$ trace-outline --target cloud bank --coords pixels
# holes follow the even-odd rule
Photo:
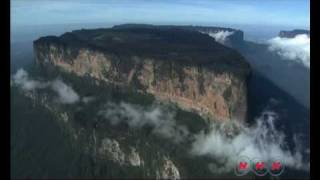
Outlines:
[[[297,62],[301,63],[308,68],[310,68],[310,37],[305,34],[301,34],[299,35],[298,35],[293,38],[285,38],[277,37],[273,38],[268,41],[269,45],[269,50],[275,52],[284,58],[284,59],[297,61]]]
[[[210,131],[206,133],[203,131],[194,135],[188,131],[187,127],[176,123],[173,112],[167,111],[162,108],[154,106],[147,108],[122,102],[118,104],[108,103],[104,109],[99,112],[102,117],[109,120],[112,125],[116,125],[120,123],[126,123],[132,128],[141,128],[144,126],[150,126],[153,128],[152,133],[177,143],[187,140],[192,142],[191,147],[189,152],[191,156],[210,156],[216,163],[209,163],[208,168],[215,173],[224,173],[232,171],[237,160],[241,156],[246,156],[252,158],[259,158],[270,161],[280,157],[286,166],[295,169],[304,170],[308,170],[309,164],[303,160],[303,151],[301,143],[296,137],[295,148],[290,150],[286,143],[284,133],[276,129],[275,122],[278,118],[277,114],[271,111],[266,111],[262,113],[260,117],[256,119],[256,125],[252,127],[248,127],[235,121],[227,123],[212,123]]]
[[[208,35],[212,37],[218,42],[222,44],[225,44],[228,37],[229,36],[233,34],[235,32],[229,31],[219,31],[217,32],[211,32],[207,33]]]
[[[61,79],[56,79],[53,81],[44,82],[44,81],[35,80],[29,77],[29,75],[24,69],[20,69],[13,75],[12,82],[12,83],[17,85],[21,87],[23,90],[28,91],[33,91],[37,89],[41,89],[48,88],[52,89],[57,95],[57,101],[64,104],[72,104],[78,102],[80,99],[79,95],[73,90],[73,88],[64,83]]]
[[[262,112],[262,116],[256,119],[256,125],[253,127],[247,127],[240,124],[212,124],[210,132],[206,134],[204,132],[197,134],[194,142],[192,146],[191,154],[198,156],[205,155],[212,157],[218,164],[222,163],[221,167],[215,164],[209,164],[209,169],[215,172],[222,173],[232,171],[238,158],[241,156],[245,156],[251,159],[256,158],[262,159],[266,161],[271,161],[280,158],[286,166],[294,169],[305,170],[309,170],[309,163],[304,161],[302,156],[303,150],[300,142],[296,138],[295,145],[295,149],[291,150],[288,147],[285,141],[285,134],[282,132],[277,130],[274,123],[279,117],[272,111]],[[230,130],[238,132],[231,135],[225,132],[230,132]]]

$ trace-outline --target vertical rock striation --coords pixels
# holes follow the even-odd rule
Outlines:
[[[250,67],[243,57],[235,51],[216,42],[207,35],[198,32],[173,28],[138,28],[112,29],[80,30],[67,33],[59,37],[51,36],[40,38],[34,42],[34,50],[37,64],[46,68],[57,67],[65,71],[82,76],[89,76],[107,83],[125,88],[132,88],[139,92],[152,94],[157,99],[164,102],[171,102],[186,110],[198,113],[202,116],[212,120],[225,121],[232,119],[245,120],[247,111],[247,79],[250,73]]]

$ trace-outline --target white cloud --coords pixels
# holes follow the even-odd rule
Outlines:
[[[274,122],[279,117],[274,113],[269,111],[263,113],[256,121],[256,126],[252,127],[247,127],[241,124],[236,123],[216,124],[212,124],[210,132],[206,134],[202,132],[196,136],[191,152],[191,154],[198,156],[204,155],[208,155],[210,156],[223,165],[219,166],[215,164],[210,164],[208,168],[217,173],[220,173],[232,171],[237,160],[241,156],[245,156],[251,158],[259,158],[267,161],[271,161],[280,157],[286,166],[296,169],[308,170],[308,163],[303,161],[302,150],[300,142],[296,141],[296,145],[294,150],[290,151],[285,141],[285,136],[283,132],[276,130]],[[234,132],[232,131],[238,132],[231,135],[226,134],[226,132]]]
[[[268,41],[269,45],[269,50],[277,53],[285,59],[289,60],[293,60],[301,63],[305,66],[309,68],[310,68],[310,38],[308,35],[304,34],[299,34],[301,35],[298,35],[293,38],[287,38],[275,37]]]
[[[29,77],[29,75],[24,69],[20,69],[13,75],[12,82],[12,83],[17,85],[21,87],[23,90],[28,91],[33,91],[37,89],[51,88],[52,90],[56,92],[58,96],[57,98],[60,103],[69,104],[75,103],[76,102],[80,99],[78,94],[71,87],[66,84],[61,80],[57,79],[53,81],[44,82],[44,81],[35,80]]]
[[[107,103],[105,107],[99,111],[99,115],[108,120],[113,126],[122,123],[127,123],[129,127],[138,129],[147,126],[152,127],[152,133],[156,135],[167,139],[177,143],[185,142],[186,139],[191,141],[191,148],[186,150],[193,156],[210,156],[216,163],[209,163],[208,168],[216,173],[222,173],[232,171],[238,157],[242,156],[246,156],[250,158],[260,158],[266,160],[271,160],[279,157],[283,160],[285,165],[291,168],[309,170],[309,162],[304,161],[303,156],[303,148],[299,140],[298,136],[294,136],[294,149],[289,149],[283,132],[276,129],[275,123],[279,118],[277,114],[271,111],[266,111],[262,113],[260,117],[256,119],[256,125],[249,127],[236,121],[232,121],[224,123],[212,123],[209,132],[202,131],[196,134],[191,134],[186,126],[176,122],[174,112],[168,110],[163,107],[153,105],[148,107],[144,107],[122,102],[118,104],[112,103]],[[62,103],[73,103],[79,101],[79,96],[72,88],[60,80],[56,80],[47,82],[43,82],[31,79],[26,71],[20,69],[13,77],[13,83],[20,86],[25,90],[29,91],[39,88],[51,88],[58,94],[58,100]]]
[[[187,140],[191,140],[192,144],[189,153],[193,156],[209,156],[219,164],[211,163],[207,167],[215,173],[225,173],[233,170],[235,164],[238,157],[245,156],[252,158],[260,158],[267,161],[276,158],[281,158],[286,166],[297,169],[308,170],[309,165],[303,159],[301,143],[295,140],[295,148],[290,150],[287,146],[284,133],[276,129],[275,122],[279,117],[276,113],[269,111],[263,112],[261,116],[256,119],[256,125],[252,127],[245,126],[236,121],[232,121],[227,123],[212,123],[210,131],[206,133],[203,131],[197,134],[192,134],[188,131],[187,127],[176,123],[173,112],[169,112],[162,108],[154,106],[147,108],[122,102],[119,104],[109,103],[99,114],[110,121],[111,125],[116,125],[120,123],[127,123],[132,128],[140,128],[144,126],[150,126],[154,129],[151,131],[155,134],[173,141],[177,143]]]
[[[225,44],[228,37],[229,36],[233,34],[235,32],[229,31],[220,31],[216,32],[213,32],[205,33],[212,37],[218,42],[222,44]]]
[[[52,82],[51,83],[51,87],[58,95],[58,99],[61,103],[68,104],[72,104],[79,101],[79,95],[69,86],[62,81],[58,79],[57,79]]]
[[[141,106],[129,104],[122,102],[120,104],[108,103],[105,108],[98,113],[110,121],[112,125],[116,125],[120,123],[120,122],[124,122],[128,124],[132,128],[141,128],[144,126],[150,126],[153,128],[152,132],[156,135],[173,140],[173,142],[178,143],[186,139],[189,134],[188,129],[182,125],[178,125],[174,119],[174,114],[171,112],[167,112],[166,110],[159,107],[153,107],[145,108]]]
[[[22,88],[23,89],[29,91],[39,88],[44,88],[48,86],[50,84],[42,82],[31,79],[30,79],[28,74],[24,69],[20,69],[14,74],[13,79],[13,83],[14,83],[21,86]]]

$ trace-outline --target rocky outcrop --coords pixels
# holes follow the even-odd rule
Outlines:
[[[173,28],[128,28],[122,29],[113,28],[109,29],[85,30],[74,31],[58,37],[53,36],[41,38],[34,42],[34,49],[37,64],[47,68],[56,67],[81,76],[90,76],[110,84],[154,95],[159,101],[175,103],[183,109],[196,112],[204,117],[215,120],[226,121],[232,119],[245,120],[247,110],[247,79],[250,73],[250,67],[243,57],[235,51],[215,42],[208,35],[193,31]]]
[[[305,34],[309,36],[310,35],[310,31],[309,30],[295,29],[297,30],[287,31],[280,31],[279,36],[279,37],[286,38],[294,38],[296,35],[301,34]]]
[[[163,163],[163,165],[160,170],[156,172],[156,179],[180,179],[180,174],[178,169],[173,162],[169,159],[165,157]]]
[[[140,166],[143,164],[143,160],[141,159],[139,154],[136,150],[135,148],[131,147],[129,153],[125,153],[121,148],[119,142],[113,139],[105,138],[103,139],[102,140],[101,145],[98,150],[98,156],[103,159],[104,158],[108,160],[110,160],[120,165],[122,165],[126,164],[132,166]]]

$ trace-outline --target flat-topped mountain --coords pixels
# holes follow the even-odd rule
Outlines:
[[[116,25],[112,27],[115,29],[119,29],[138,28],[153,28],[166,29],[170,29],[174,28],[179,29],[190,30],[199,32],[204,33],[209,35],[213,35],[220,32],[226,33],[227,31],[228,35],[225,40],[224,44],[232,47],[235,46],[241,46],[243,43],[244,39],[244,35],[243,31],[237,29],[221,27],[211,26],[205,26],[177,25],[160,25],[140,24],[123,24],[121,25]]]
[[[308,30],[298,29],[294,29],[296,30],[288,31],[280,31],[279,36],[279,37],[290,38],[294,38],[296,35],[301,34],[305,34],[309,36],[310,35],[310,31]]]
[[[66,33],[58,37],[54,36],[42,37],[34,42],[34,47],[36,62],[45,67],[58,67],[66,71],[74,73],[80,76],[90,76],[112,85],[132,88],[139,92],[151,94],[160,101],[171,102],[184,109],[196,112],[205,117],[216,120],[245,119],[247,110],[247,79],[250,73],[250,66],[241,55],[236,51],[218,43],[209,35],[188,29],[178,28],[174,26],[168,26],[164,28],[152,27],[132,27],[120,28],[116,26],[115,28],[86,30],[78,30]]]
[[[146,28],[142,27],[126,28],[121,28],[86,30],[78,30],[66,33],[59,37],[51,36],[43,37],[34,42],[37,43],[55,43],[67,46],[80,47],[84,47],[103,52],[116,54],[122,56],[130,56],[135,55],[139,56],[152,57],[161,61],[166,60],[180,62],[186,64],[211,65],[216,64],[215,67],[221,67],[227,64],[232,64],[229,68],[237,67],[235,70],[242,70],[241,67],[247,67],[245,61],[235,59],[242,59],[242,57],[235,51],[219,44],[204,34],[169,26],[167,28]]]

